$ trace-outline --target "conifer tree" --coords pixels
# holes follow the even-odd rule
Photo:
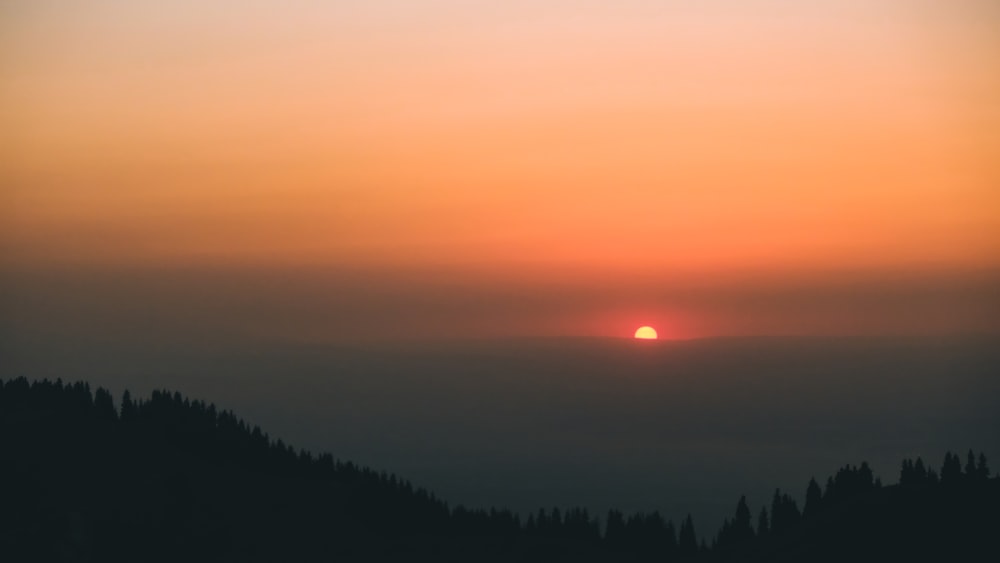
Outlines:
[[[762,507],[759,515],[758,520],[757,533],[758,537],[763,538],[767,536],[769,532],[768,515],[766,507]]]
[[[867,491],[874,487],[874,474],[871,468],[867,462],[863,461],[857,472],[858,476],[858,482],[861,490]]]
[[[962,473],[960,461],[957,454],[952,454],[950,451],[945,453],[945,457],[941,471],[941,481],[943,485],[951,485],[956,483],[962,478]]]
[[[751,521],[752,516],[744,494],[740,499],[737,505],[735,516],[732,525],[732,538],[734,542],[743,542],[751,540],[754,535]]]
[[[900,486],[907,487],[912,486],[914,483],[913,461],[907,458],[902,461],[899,482]]]
[[[772,533],[778,533],[783,532],[795,526],[798,522],[801,516],[798,508],[795,502],[789,495],[780,493],[780,489],[776,489],[772,502],[771,517],[771,524],[770,528]]]
[[[664,539],[664,548],[668,556],[673,556],[678,548],[678,544],[677,533],[672,520],[666,523],[663,533]]]
[[[819,511],[822,500],[822,493],[818,484],[814,478],[811,478],[807,488],[805,505],[803,511],[803,516],[806,518],[811,518]]]
[[[967,459],[966,464],[964,470],[966,478],[971,479],[975,477],[977,472],[976,469],[976,459],[974,454],[972,450],[970,449],[967,454]]]
[[[625,523],[623,515],[620,511],[614,510],[609,510],[605,530],[605,539],[612,544],[619,544],[624,541],[625,531]]]
[[[121,421],[130,421],[134,419],[137,411],[136,407],[131,398],[130,392],[126,389],[123,393],[121,405]]]
[[[105,389],[100,387],[95,391],[94,406],[95,412],[100,420],[105,421],[114,421],[118,416],[115,410],[112,395]]]
[[[990,475],[990,471],[987,465],[987,460],[985,454],[981,452],[979,456],[978,461],[976,468],[976,474],[979,480],[984,480],[988,479]]]
[[[696,554],[698,550],[698,546],[692,518],[689,513],[682,523],[680,529],[678,541],[679,547],[679,551],[682,556],[692,556]]]

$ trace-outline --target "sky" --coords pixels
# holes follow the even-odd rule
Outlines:
[[[323,341],[492,336],[624,336],[649,323],[665,338],[773,334],[1000,333],[1000,128],[1000,4],[984,0],[925,0],[537,1],[371,0],[365,2],[5,1],[0,4],[0,257],[9,331],[56,335],[75,325],[82,335],[96,316],[117,335],[135,326]]]

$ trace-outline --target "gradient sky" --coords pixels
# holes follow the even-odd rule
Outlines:
[[[732,333],[1000,332],[1000,32],[1000,4],[988,0],[670,1],[532,1],[198,2],[9,0],[0,4],[0,255],[13,299],[31,317],[30,303],[75,302],[134,315],[135,303],[216,303],[220,294],[230,299],[204,317],[329,338],[425,335],[629,335],[639,324],[653,324],[668,338]]]

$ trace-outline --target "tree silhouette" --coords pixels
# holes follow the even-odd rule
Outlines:
[[[681,524],[678,540],[678,553],[683,557],[692,557],[696,555],[698,551],[698,544],[691,515],[689,513]]]
[[[123,393],[121,404],[121,420],[128,422],[134,419],[136,411],[136,407],[132,401],[130,392],[126,389]]]
[[[751,521],[752,517],[744,494],[738,502],[733,522],[733,534],[735,542],[745,542],[751,540],[754,535]]]
[[[944,461],[942,465],[940,478],[943,485],[953,485],[957,483],[961,480],[962,476],[960,460],[956,454],[952,454],[949,450],[945,455]]]
[[[967,454],[967,461],[964,470],[966,478],[975,478],[977,472],[976,469],[976,458],[972,450],[970,449]]]
[[[976,471],[977,479],[981,481],[986,481],[990,476],[990,471],[987,464],[987,459],[984,453],[981,452],[978,458],[978,462],[976,467]]]
[[[608,511],[606,520],[605,535],[606,541],[610,544],[616,546],[620,546],[624,544],[626,540],[625,522],[623,514],[619,511],[613,509]]]
[[[914,465],[913,461],[907,458],[902,461],[899,482],[901,486],[908,487],[914,485],[915,483]]]
[[[776,489],[769,508],[761,507],[754,532],[746,497],[739,498],[734,515],[719,528],[711,548],[696,536],[690,513],[677,529],[658,512],[625,514],[610,509],[603,530],[585,508],[554,507],[529,514],[525,521],[505,508],[452,507],[398,476],[295,448],[246,423],[231,412],[161,389],[138,401],[125,391],[118,415],[109,392],[81,383],[18,380],[0,381],[0,499],[0,550],[5,560],[214,561],[336,560],[341,561],[640,561],[920,561],[971,560],[981,552],[992,553],[994,531],[1000,527],[1000,478],[991,478],[985,454],[967,453],[964,473],[958,455],[946,453],[940,482],[921,459],[903,460],[899,485],[880,486],[867,463],[842,466],[829,480],[821,496],[817,479],[809,479],[803,516],[791,496]]]
[[[806,499],[803,511],[803,516],[806,518],[813,518],[819,510],[822,503],[823,494],[815,478],[811,478],[808,484],[806,492]]]
[[[770,529],[772,533],[783,533],[788,531],[797,526],[801,518],[801,515],[796,503],[789,495],[780,493],[780,489],[776,489],[772,500],[771,511],[771,522]]]

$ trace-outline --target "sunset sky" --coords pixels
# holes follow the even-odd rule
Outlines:
[[[9,299],[27,318],[41,310],[105,310],[157,320],[170,308],[174,323],[262,326],[288,337],[331,339],[426,336],[628,336],[641,324],[655,325],[663,338],[743,334],[1000,332],[1000,25],[1000,4],[989,0],[897,0],[521,1],[398,0],[267,2],[12,0],[0,5],[0,253]],[[175,319],[181,303],[193,310]]]

